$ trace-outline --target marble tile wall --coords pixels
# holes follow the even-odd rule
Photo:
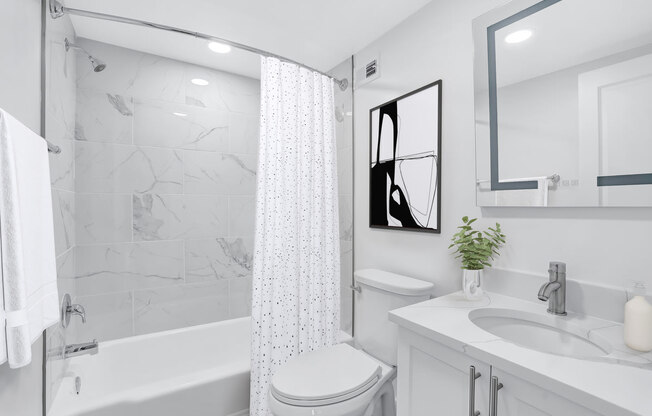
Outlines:
[[[260,81],[84,39],[77,39],[83,47],[107,63],[104,72],[94,73],[83,56],[77,63],[76,118],[74,122],[75,168],[73,204],[78,215],[69,236],[75,242],[74,269],[76,300],[87,308],[87,325],[73,324],[78,342],[95,338],[102,341],[250,315],[251,272],[252,268]],[[189,83],[192,78],[205,78],[210,84],[203,87]]]
[[[74,42],[75,34],[69,17],[65,16],[57,20],[48,20],[46,28],[45,58],[46,72],[45,107],[45,138],[62,149],[60,154],[50,154],[49,160],[52,189],[55,236],[55,245],[59,293],[61,298],[66,293],[75,294],[74,286],[75,206],[74,158],[74,129],[76,110],[76,60],[74,54],[66,53],[64,43],[66,36]],[[47,410],[59,388],[62,379],[67,369],[67,361],[50,357],[46,359],[45,384],[45,405]],[[51,352],[61,352],[64,345],[75,337],[72,331],[63,329],[59,324],[47,329],[45,335],[47,350]]]
[[[350,86],[344,91],[335,86],[335,104],[336,126],[338,177],[340,236],[341,273],[341,329],[351,334],[353,330],[353,296],[350,287],[353,281],[353,146],[353,106],[352,75],[353,62],[351,58],[343,62],[328,73],[339,79],[348,78]]]

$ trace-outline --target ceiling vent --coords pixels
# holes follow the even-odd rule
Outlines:
[[[374,60],[370,62],[366,65],[365,72],[366,70],[365,77],[367,79],[371,77],[377,73],[377,60],[374,59]]]
[[[371,82],[380,77],[380,73],[379,68],[379,60],[377,55],[375,56],[367,57],[367,59],[359,60],[359,62],[363,63],[363,66],[356,68],[355,75],[356,86],[361,86]]]

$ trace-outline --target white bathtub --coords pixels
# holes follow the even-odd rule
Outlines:
[[[100,343],[99,354],[71,358],[70,367],[47,416],[222,416],[248,413],[250,368],[250,317],[231,320]],[[75,391],[75,376],[81,376],[81,389],[78,396]]]

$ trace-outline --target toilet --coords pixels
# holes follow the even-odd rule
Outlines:
[[[375,415],[395,416],[395,406],[393,382],[396,375],[397,349],[397,326],[389,321],[388,311],[430,299],[433,287],[432,283],[376,269],[366,269],[355,272],[356,285],[354,319],[354,346],[344,343],[300,355],[291,359],[276,371],[272,379],[269,397],[270,409],[275,416],[365,416]]]

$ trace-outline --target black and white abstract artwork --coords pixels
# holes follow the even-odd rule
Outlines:
[[[441,160],[440,156],[441,140],[441,92],[442,82],[440,80],[370,110],[370,227],[381,228],[393,228],[407,230],[440,233],[440,188]]]

